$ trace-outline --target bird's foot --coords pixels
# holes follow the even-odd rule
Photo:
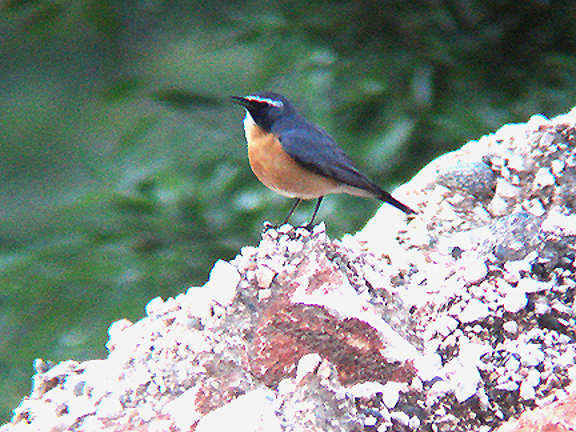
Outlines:
[[[296,228],[300,228],[305,229],[310,233],[312,233],[315,227],[319,225],[319,223],[314,223],[310,222],[301,225]]]
[[[293,230],[297,228],[289,224],[284,222],[284,223],[276,225],[268,221],[264,221],[263,224],[263,228],[262,233],[264,234],[268,232],[268,231],[275,230],[281,233],[285,233]]]
[[[279,228],[280,227],[279,225],[275,225],[268,221],[264,221],[263,224],[263,228],[262,233],[264,234],[273,229],[275,230]]]

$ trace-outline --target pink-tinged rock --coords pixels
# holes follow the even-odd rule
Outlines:
[[[501,426],[496,432],[572,432],[576,430],[576,394],[572,391],[561,400],[555,402],[545,407],[525,412],[518,420],[511,421]]]

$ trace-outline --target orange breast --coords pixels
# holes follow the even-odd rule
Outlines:
[[[298,165],[284,150],[278,139],[274,135],[266,133],[259,127],[254,124],[246,125],[246,136],[248,144],[248,154],[251,167],[254,173],[262,183],[272,190],[282,195],[293,198],[312,199],[338,192],[339,186],[337,182],[314,173]]]

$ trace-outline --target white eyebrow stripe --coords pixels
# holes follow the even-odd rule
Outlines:
[[[266,103],[279,108],[283,107],[284,105],[282,101],[276,100],[271,99],[252,95],[253,96],[248,96],[244,98],[250,101],[252,101]]]

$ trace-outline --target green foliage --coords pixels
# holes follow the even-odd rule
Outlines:
[[[371,177],[385,186],[406,180],[433,157],[512,121],[524,121],[537,112],[553,115],[569,110],[575,101],[575,9],[570,1],[476,1],[428,2],[405,0],[275,2],[237,1],[124,2],[109,0],[9,0],[0,5],[1,62],[0,171],[0,355],[0,418],[5,419],[29,389],[32,360],[38,356],[53,361],[103,357],[107,325],[120,318],[138,319],[150,298],[173,296],[194,284],[203,284],[215,259],[231,259],[243,245],[257,244],[263,220],[281,221],[292,204],[257,183],[247,163],[241,126],[242,111],[226,102],[228,96],[273,89],[291,96],[309,117],[326,127]],[[319,212],[333,237],[360,229],[380,204],[368,199],[328,196]],[[305,222],[313,208],[307,203],[298,209],[293,221]]]

